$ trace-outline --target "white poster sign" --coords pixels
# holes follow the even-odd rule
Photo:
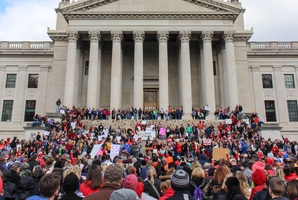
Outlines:
[[[210,146],[211,144],[211,139],[204,139],[203,141],[203,145]]]
[[[232,119],[226,119],[226,124],[232,124]]]
[[[111,146],[110,155],[111,160],[115,159],[114,158],[114,157],[119,156],[120,149],[120,145],[116,144],[112,144]]]
[[[147,122],[143,120],[142,123],[143,124],[145,125],[146,123]]]
[[[94,158],[98,153],[102,145],[103,144],[96,144],[98,145],[94,145],[90,155],[91,155],[91,159],[95,159]]]
[[[118,136],[116,137],[118,142],[120,143],[121,140],[121,136]]]
[[[154,140],[152,139],[156,137],[155,130],[154,132],[152,131],[140,131],[140,135],[142,138],[142,140],[147,140],[149,136],[150,141],[151,140]]]

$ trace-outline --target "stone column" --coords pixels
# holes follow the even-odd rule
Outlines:
[[[123,38],[123,36],[122,31],[113,31],[111,32],[112,46],[112,53],[111,74],[111,86],[110,105],[110,109],[111,111],[114,107],[116,109],[121,108],[122,100],[122,59],[121,42]]]
[[[280,124],[287,124],[288,120],[289,122],[289,117],[286,107],[287,109],[287,103],[286,96],[287,98],[284,82],[284,76],[282,72],[282,66],[273,66],[274,74],[274,79],[272,79],[276,82],[273,84],[275,89],[276,96],[275,106],[276,108],[276,116],[277,122],[280,122]]]
[[[102,70],[98,67],[99,60],[98,56],[99,48],[99,41],[101,36],[99,31],[90,31],[89,34],[90,45],[89,64],[88,82],[87,95],[87,107],[96,108],[94,109],[99,108],[99,97],[97,94],[100,89],[99,87],[100,77],[98,77],[98,71]]]
[[[201,38],[203,42],[203,53],[204,63],[202,67],[203,67],[203,76],[205,76],[205,82],[203,90],[205,90],[205,100],[206,104],[208,104],[210,108],[209,114],[209,118],[214,115],[215,109],[216,108],[215,103],[215,94],[214,79],[213,66],[212,49],[212,45],[213,31],[203,31],[201,37]]]
[[[225,41],[226,53],[227,71],[228,91],[227,95],[229,96],[229,105],[232,111],[233,110],[234,110],[236,106],[239,102],[238,96],[237,77],[236,67],[235,58],[235,53],[233,39],[233,32],[229,31],[228,31],[226,32],[225,32],[223,37]]]
[[[3,95],[3,89],[5,88],[6,80],[5,69],[5,65],[0,65],[0,94]],[[2,102],[3,104],[3,97],[0,101],[0,114],[1,112],[0,121],[2,118],[2,111],[3,107]]]
[[[62,104],[70,108],[72,108],[72,107],[74,103],[74,88],[75,84],[76,64],[76,58],[77,48],[78,32],[76,31],[71,31],[73,32],[69,32],[68,45],[67,59],[65,81],[65,86],[64,99]]]
[[[14,96],[14,100],[12,114],[12,122],[17,123],[22,123],[24,120],[24,110],[25,112],[24,104],[26,107],[24,98],[25,96],[25,92],[27,87],[28,83],[27,66],[25,65],[21,65],[23,66],[19,66],[19,72],[17,75],[16,88]],[[38,89],[34,88],[36,89],[27,89],[28,90],[30,90],[37,91]]]
[[[143,109],[143,44],[145,37],[145,32],[143,31],[134,31],[133,33],[133,37],[135,45],[134,52],[134,107],[138,109],[140,108]]]
[[[182,85],[182,93],[179,95],[182,95],[183,115],[183,119],[191,119],[192,117],[192,97],[191,76],[190,55],[190,49],[189,44],[191,36],[191,31],[180,31],[179,33],[179,37],[181,44],[181,66],[180,64],[181,70],[181,80],[180,84]]]
[[[169,104],[169,90],[168,71],[168,46],[169,32],[167,31],[159,31],[158,30],[157,37],[159,44],[159,106],[160,110],[163,109],[164,111],[168,110]]]

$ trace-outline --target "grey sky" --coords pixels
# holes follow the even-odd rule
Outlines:
[[[1,29],[0,34],[0,41],[21,41],[25,40],[36,41],[51,40],[47,35],[47,26],[54,30],[56,21],[56,15],[54,10],[58,5],[61,0],[0,0],[0,25]],[[249,29],[254,26],[254,34],[250,41],[298,41],[298,14],[297,10],[298,6],[298,0],[240,0],[246,10],[245,17],[245,28]]]

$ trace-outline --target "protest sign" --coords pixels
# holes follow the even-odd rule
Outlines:
[[[226,124],[232,124],[232,119],[226,119]]]
[[[157,154],[158,153],[157,149],[153,149],[153,154]]]
[[[213,160],[218,160],[222,158],[225,158],[223,159],[227,160],[227,154],[229,154],[229,149],[227,148],[213,148]]]
[[[164,128],[160,128],[160,130],[159,134],[161,135],[165,135],[166,129]]]
[[[120,143],[121,139],[121,136],[117,136],[116,138],[119,143]]]
[[[94,145],[90,155],[91,155],[91,159],[95,159],[94,158],[98,153],[102,145],[103,144],[96,144],[98,145]]]
[[[203,139],[203,145],[210,146],[211,144],[211,139]]]
[[[143,119],[142,124],[146,125],[146,120],[145,122]]]
[[[114,157],[119,156],[120,149],[120,145],[116,144],[112,144],[111,146],[110,155],[111,160],[115,159],[114,158]]]
[[[135,141],[137,141],[139,137],[136,133],[133,138],[134,138]]]
[[[149,136],[150,141],[151,140],[154,140],[152,139],[156,137],[155,132],[156,131],[152,132],[154,131],[140,131],[140,135],[142,136],[142,140],[147,140]]]
[[[65,115],[65,110],[60,109],[60,113],[63,115]]]
[[[100,141],[104,138],[106,137],[103,135],[99,135],[98,137],[98,141]]]

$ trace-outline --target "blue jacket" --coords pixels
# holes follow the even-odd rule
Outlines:
[[[46,198],[44,198],[40,196],[32,196],[26,199],[27,200],[49,200]]]

